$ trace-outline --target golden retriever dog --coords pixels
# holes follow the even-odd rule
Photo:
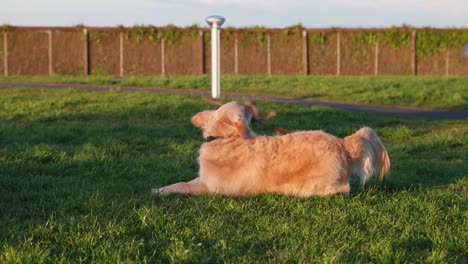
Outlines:
[[[164,195],[178,193],[198,195],[205,194],[218,194],[228,196],[245,196],[266,193],[273,193],[301,197],[307,197],[315,195],[328,195],[342,193],[347,194],[350,190],[349,182],[352,171],[359,176],[363,186],[368,179],[375,174],[379,174],[381,179],[388,173],[390,166],[389,157],[383,144],[375,132],[370,128],[366,127],[362,128],[355,133],[342,139],[321,131],[306,131],[296,132],[280,136],[258,136],[250,129],[250,124],[258,112],[256,107],[253,103],[239,104],[234,101],[223,105],[217,110],[202,111],[191,118],[193,125],[202,129],[205,140],[199,151],[199,176],[190,182],[181,182],[157,189],[152,189],[152,194]]]

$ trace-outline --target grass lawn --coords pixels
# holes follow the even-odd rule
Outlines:
[[[468,263],[468,121],[443,121],[399,118],[341,111],[328,108],[257,102],[264,111],[276,111],[278,116],[271,120],[270,124],[296,130],[321,129],[342,137],[365,125],[374,127],[386,145],[392,162],[391,175],[381,183],[372,180],[363,190],[359,190],[357,179],[353,180],[351,194],[301,199],[269,194],[246,198],[234,199],[216,196],[193,197],[182,195],[160,197],[150,196],[150,188],[194,178],[197,171],[197,151],[202,141],[201,132],[190,124],[190,117],[197,112],[214,107],[204,102],[200,97],[143,93],[0,88],[0,263],[94,262],[99,263],[134,262],[247,263],[283,262],[390,263],[404,262]],[[466,82],[466,79],[447,79],[447,82]],[[272,134],[267,129],[259,133]]]
[[[330,76],[326,77],[308,76],[222,76],[221,81],[222,91],[246,94],[263,94],[301,98],[308,98],[350,103],[360,103],[382,105],[392,105],[433,109],[468,110],[468,76],[450,77],[439,77],[421,76],[415,77],[395,76],[365,77],[342,77]],[[210,76],[142,77],[144,76],[132,77],[92,76],[62,76],[58,75],[50,77],[46,76],[26,77],[22,76],[0,77],[0,82],[24,82],[109,85],[147,87],[160,87],[178,89],[183,88],[209,91],[211,84]]]

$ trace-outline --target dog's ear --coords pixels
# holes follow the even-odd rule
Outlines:
[[[241,138],[246,138],[247,136],[247,131],[245,126],[244,121],[243,119],[239,119],[239,120],[235,122],[235,127],[236,127],[239,134]]]
[[[209,110],[207,110],[199,113],[192,117],[191,120],[192,124],[197,127],[202,127],[211,119],[214,112],[215,111]]]
[[[252,117],[252,119],[256,119],[256,118],[258,115],[258,109],[256,103],[253,101],[246,101],[244,105],[244,113],[246,117]]]

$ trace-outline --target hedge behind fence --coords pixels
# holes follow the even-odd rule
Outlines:
[[[245,29],[225,28],[221,30],[221,70],[223,74],[242,75],[438,75],[468,75],[468,29],[416,29],[407,27],[383,29],[305,29],[299,26],[282,29],[267,29],[263,28]],[[179,28],[170,26],[162,28],[137,26],[132,28],[117,27],[113,28],[67,27],[60,28],[18,27],[4,26],[1,31],[3,39],[0,43],[0,70],[5,75],[89,74],[98,75],[196,75],[209,73],[211,69],[211,55],[210,30],[195,27]]]

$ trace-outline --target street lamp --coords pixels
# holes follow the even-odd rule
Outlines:
[[[206,22],[211,26],[211,42],[212,46],[211,51],[211,57],[212,61],[211,65],[212,71],[212,98],[216,99],[220,98],[220,31],[219,29],[225,21],[224,17],[217,15],[213,15],[206,18]]]

